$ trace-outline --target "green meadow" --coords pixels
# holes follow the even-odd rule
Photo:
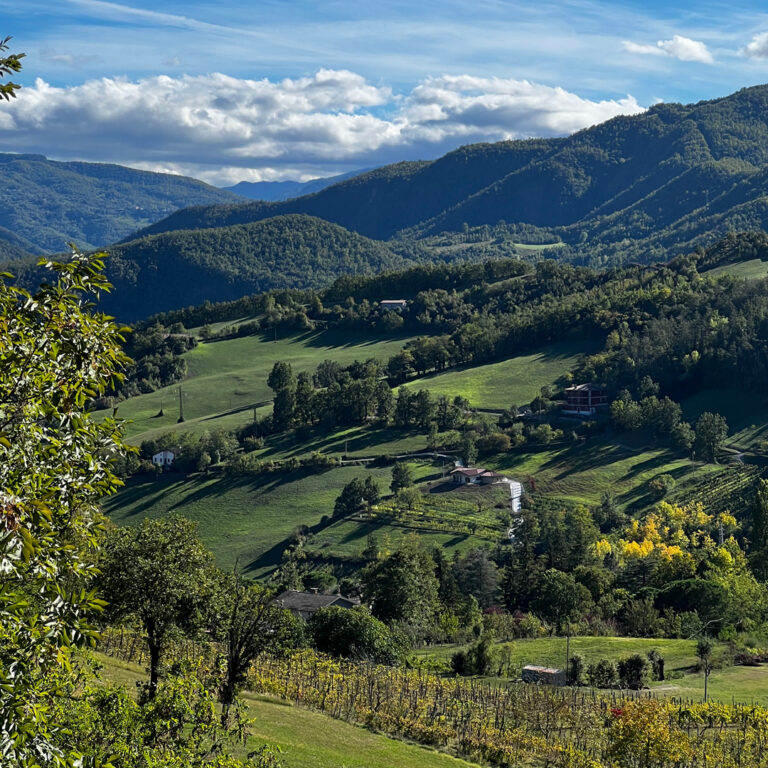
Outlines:
[[[725,274],[731,275],[737,278],[748,279],[758,279],[768,276],[768,262],[758,259],[753,259],[747,261],[719,266],[705,272],[705,276],[711,276],[715,277]]]
[[[544,347],[532,354],[516,356],[503,361],[452,370],[410,381],[406,386],[416,389],[428,389],[435,395],[455,396],[460,395],[468,399],[472,406],[481,408],[506,409],[512,404],[520,406],[528,403],[538,395],[543,386],[553,384],[576,365],[584,354],[590,352],[592,348],[583,341],[565,341]]]
[[[400,351],[409,337],[405,336],[377,339],[351,332],[329,330],[278,337],[275,342],[268,333],[231,339],[203,342],[184,355],[189,371],[188,378],[181,383],[184,424],[177,424],[179,413],[179,384],[129,399],[119,404],[118,415],[129,422],[126,433],[133,443],[175,429],[199,431],[221,427],[231,429],[251,421],[255,412],[261,416],[269,412],[272,392],[267,385],[267,378],[275,362],[284,361],[291,364],[294,372],[313,371],[324,359],[332,359],[343,364],[370,358],[385,360]]]
[[[712,388],[700,392],[682,402],[684,418],[695,423],[696,419],[705,411],[717,412],[724,416],[728,424],[730,434],[727,444],[739,450],[757,450],[764,453],[768,448],[768,398],[747,391],[724,388],[720,389]]]
[[[104,510],[117,525],[136,525],[145,517],[154,518],[177,514],[197,522],[201,536],[221,567],[231,567],[236,561],[252,576],[263,576],[276,568],[287,545],[286,540],[297,526],[318,526],[324,516],[332,514],[334,502],[344,486],[354,478],[371,476],[377,479],[383,495],[390,492],[391,468],[347,465],[315,474],[296,472],[233,477],[222,475],[181,475],[172,472],[158,476],[141,476],[133,478],[116,494],[105,501]],[[358,530],[329,532],[323,527],[317,537],[328,554],[359,554],[365,546],[367,531],[373,530],[395,542],[408,533],[410,529],[385,523],[366,527],[366,523],[350,524]],[[411,464],[417,482],[436,481],[441,475],[441,467],[427,462],[415,462]],[[435,543],[445,543],[453,537],[441,534],[436,536]]]
[[[527,483],[529,490],[539,494],[573,503],[591,506],[599,503],[604,493],[612,493],[619,507],[629,511],[638,511],[653,505],[656,501],[649,493],[648,482],[660,474],[670,474],[675,480],[674,498],[685,493],[686,488],[707,476],[722,473],[725,468],[718,465],[699,465],[676,455],[664,448],[632,447],[594,439],[584,444],[580,442],[555,445],[529,453],[511,453],[495,457],[485,463],[491,468]]]

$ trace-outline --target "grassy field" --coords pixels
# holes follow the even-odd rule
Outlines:
[[[409,382],[406,386],[416,389],[427,388],[435,395],[464,396],[474,407],[504,409],[514,403],[519,406],[528,403],[539,394],[542,386],[553,384],[556,380],[575,366],[583,354],[593,351],[590,345],[582,341],[566,341],[548,346],[533,354],[517,356],[503,361],[435,374]]]
[[[728,423],[730,436],[727,443],[741,450],[766,450],[762,443],[768,440],[768,400],[763,396],[741,390],[731,389],[706,389],[681,402],[685,419],[693,422],[705,411],[717,412],[723,415]]]
[[[749,279],[756,279],[768,276],[768,262],[756,259],[743,262],[723,265],[707,271],[704,274],[708,276],[716,276],[728,274],[738,278]]]
[[[582,655],[587,665],[606,658],[615,661],[636,653],[644,655],[653,649],[659,650],[665,660],[665,673],[674,675],[673,679],[651,684],[651,690],[659,695],[701,701],[704,691],[704,674],[693,670],[697,662],[695,640],[610,637],[575,637],[570,639],[570,653]],[[709,678],[708,695],[712,699],[726,703],[737,702],[758,704],[768,707],[768,664],[757,667],[730,666],[713,671]],[[515,676],[527,664],[565,668],[566,639],[561,637],[537,639],[523,639],[507,644],[510,650],[510,659]],[[443,645],[417,651],[417,656],[432,656],[448,661],[455,652],[466,647],[459,645]]]
[[[611,637],[573,637],[570,641],[570,653],[582,655],[587,665],[603,659],[618,660],[635,653],[645,654],[652,649],[660,650],[665,659],[667,673],[676,670],[686,670],[694,666],[697,660],[695,653],[696,640],[681,640]],[[566,657],[566,637],[547,637],[538,639],[524,639],[516,640],[509,644],[511,651],[511,663],[516,670],[527,664],[564,668]],[[443,645],[420,651],[418,655],[426,656],[431,655],[448,660],[456,651],[465,647],[456,645]]]
[[[281,360],[290,363],[295,373],[312,370],[325,359],[332,359],[343,364],[370,358],[387,359],[401,349],[409,337],[374,339],[356,333],[334,330],[279,337],[275,342],[266,334],[202,343],[184,355],[190,375],[181,385],[185,423],[177,424],[179,412],[178,394],[179,384],[132,398],[120,404],[118,415],[131,421],[126,432],[133,442],[174,429],[199,431],[221,427],[230,429],[252,420],[254,405],[259,415],[269,412],[272,393],[267,384],[267,378],[275,362]],[[157,417],[162,405],[164,416]]]
[[[416,529],[427,545],[445,546],[449,552],[496,540],[496,529],[503,529],[496,506],[504,501],[492,495],[499,489],[466,488],[440,493],[443,464],[426,461],[413,461],[415,477],[426,493],[418,510],[376,520],[344,520],[319,528],[321,517],[331,514],[333,505],[343,486],[355,477],[375,476],[383,493],[388,493],[392,468],[348,465],[313,474],[299,472],[232,477],[220,475],[183,475],[170,473],[157,477],[141,476],[131,479],[119,493],[105,501],[105,512],[119,525],[134,525],[145,517],[160,517],[176,513],[198,522],[202,538],[224,568],[237,560],[255,576],[261,577],[276,568],[291,532],[299,525],[318,526],[308,549],[323,555],[338,556],[357,555],[365,546],[366,535],[372,532],[395,548],[401,538]],[[522,481],[537,498],[566,503],[599,504],[603,491],[613,492],[618,506],[635,513],[656,503],[646,489],[648,480],[662,473],[672,474],[677,480],[673,498],[685,500],[686,492],[707,477],[717,477],[733,470],[717,465],[697,466],[664,450],[631,450],[595,440],[589,445],[557,446],[527,454],[508,453],[482,464]],[[351,438],[336,434],[331,445],[339,453],[349,438],[350,455],[370,453],[373,447],[380,451],[378,436],[350,429]],[[279,458],[306,452],[304,444],[294,447],[285,445],[269,449]],[[402,436],[399,448],[422,449],[421,436]],[[476,520],[476,528],[467,530],[468,520]]]
[[[104,510],[117,525],[135,525],[146,517],[155,518],[177,513],[198,523],[201,537],[222,567],[231,567],[236,560],[252,575],[261,577],[273,570],[279,563],[286,545],[286,539],[298,525],[318,526],[323,516],[331,514],[334,502],[344,485],[356,477],[372,476],[378,480],[382,493],[389,493],[391,467],[370,468],[358,465],[347,465],[316,474],[293,473],[235,477],[198,475],[186,476],[170,473],[156,477],[141,476],[130,480],[119,493],[106,499]],[[411,531],[407,527],[383,522],[337,523],[320,530],[308,546],[331,555],[355,555],[364,549],[368,532],[373,531],[394,544]],[[452,536],[444,533],[420,532],[426,543],[462,549],[481,541],[470,536]],[[416,482],[435,482],[441,477],[441,467],[427,462],[412,462]]]
[[[589,505],[598,504],[604,492],[612,492],[618,506],[629,511],[639,511],[655,503],[647,488],[648,481],[661,474],[671,474],[676,481],[675,494],[684,494],[688,485],[708,475],[724,472],[724,468],[717,465],[697,465],[662,448],[650,449],[636,449],[595,439],[584,444],[580,443],[555,446],[530,453],[497,456],[485,463],[491,468],[527,483],[529,491],[574,503]]]
[[[281,748],[286,768],[469,768],[475,765],[425,747],[390,738],[329,717],[320,713],[292,706],[285,702],[246,693],[244,697],[249,717],[253,720],[247,745],[236,750],[239,757],[265,743]],[[126,686],[133,691],[135,681],[146,675],[142,667],[98,654],[99,661],[103,664],[102,674],[105,680]]]
[[[351,458],[361,458],[382,455],[398,455],[425,451],[427,444],[427,432],[416,430],[400,430],[396,428],[384,428],[373,426],[358,426],[344,429],[331,433],[319,428],[308,431],[300,443],[292,432],[269,437],[264,448],[254,453],[261,458],[278,460],[310,454],[315,451],[334,455],[346,455]]]

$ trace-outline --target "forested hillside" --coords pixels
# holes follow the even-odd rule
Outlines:
[[[202,230],[177,232],[147,237],[109,249],[107,272],[116,289],[103,299],[104,308],[125,320],[136,320],[158,311],[215,301],[239,298],[245,294],[281,288],[321,288],[342,274],[369,274],[403,267],[408,262],[383,245],[319,219],[307,216],[287,215],[249,224]]]
[[[74,242],[81,248],[100,247],[110,244],[182,207],[198,204],[209,204],[238,200],[237,195],[208,185],[198,180],[176,175],[146,172],[113,164],[51,161],[41,155],[15,154],[0,154],[0,171],[4,180],[0,192],[0,259],[15,258],[25,251],[32,254],[57,253],[64,251],[68,242]]]
[[[495,225],[500,222],[532,224],[549,230],[569,244],[571,250],[562,254],[597,266],[633,260],[656,261],[666,249],[675,255],[733,229],[762,228],[768,221],[768,210],[763,199],[768,177],[768,86],[755,86],[721,99],[691,105],[659,104],[638,116],[616,118],[563,139],[512,141],[463,147],[433,162],[396,164],[373,171],[309,196],[281,203],[214,206],[181,211],[148,228],[149,233],[247,222],[286,212],[306,213],[330,220],[372,238],[387,239],[405,231],[411,237],[462,230],[464,226]]]

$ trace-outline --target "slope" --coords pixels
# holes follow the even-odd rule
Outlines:
[[[404,267],[408,263],[383,245],[322,220],[307,216],[292,215],[277,217],[256,223],[211,229],[179,232],[147,237],[111,249],[106,271],[116,290],[101,300],[102,308],[124,320],[140,319],[154,313],[210,301],[222,301],[279,288],[319,288],[328,285],[339,275],[372,273]]]
[[[0,154],[0,167],[4,183],[0,191],[0,229],[7,229],[26,242],[25,250],[37,254],[63,251],[67,242],[73,241],[83,248],[104,246],[122,238],[138,228],[155,221],[182,207],[198,204],[208,204],[239,200],[236,194],[207,185],[200,181],[182,176],[142,171],[117,165],[79,162],[54,162],[41,155],[17,154]]]
[[[555,231],[580,255],[588,254],[595,263],[656,258],[655,249],[666,247],[677,253],[732,229],[758,228],[768,224],[768,210],[764,198],[768,177],[768,87],[762,84],[720,99],[690,105],[660,104],[640,115],[616,118],[563,139],[512,141],[463,147],[433,162],[392,164],[308,196],[282,203],[217,206],[180,211],[146,230],[150,232],[247,222],[280,213],[301,212],[324,218],[366,235],[382,239],[404,232],[416,237],[506,221],[530,224]]]

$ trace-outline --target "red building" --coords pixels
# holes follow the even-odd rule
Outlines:
[[[610,404],[608,391],[601,387],[590,383],[570,386],[565,391],[567,402],[562,412],[568,414],[583,416],[595,415],[599,409],[605,408]]]

